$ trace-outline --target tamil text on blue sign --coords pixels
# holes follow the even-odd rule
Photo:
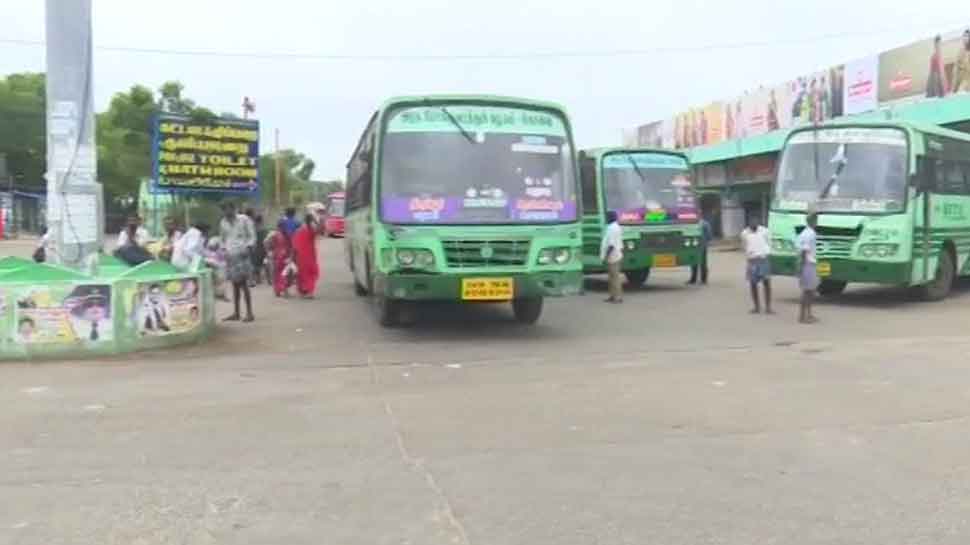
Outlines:
[[[198,120],[185,116],[163,114],[155,118],[153,147],[154,189],[161,192],[204,191],[215,191],[245,193],[256,192],[259,187],[259,127],[257,121],[219,118]]]

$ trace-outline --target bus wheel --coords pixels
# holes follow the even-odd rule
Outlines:
[[[384,327],[393,327],[399,324],[399,318],[400,302],[394,299],[390,299],[383,295],[375,295],[374,300],[375,310],[379,324]]]
[[[650,273],[650,268],[632,271],[626,271],[625,274],[628,283],[631,288],[641,288],[646,282]]]
[[[955,275],[955,267],[953,254],[948,248],[944,248],[940,254],[936,273],[933,281],[921,287],[921,295],[924,300],[929,301],[938,301],[944,299],[948,295],[951,290]]]
[[[514,299],[512,303],[515,319],[521,323],[531,325],[536,323],[541,315],[543,307],[543,298],[537,297],[535,298],[528,298]]]
[[[835,280],[823,280],[819,286],[818,291],[821,296],[833,296],[840,295],[845,289],[848,282]]]

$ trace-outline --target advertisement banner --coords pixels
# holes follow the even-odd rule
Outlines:
[[[159,192],[211,191],[237,193],[255,193],[259,187],[259,126],[258,121],[222,118],[207,120],[196,120],[190,117],[167,114],[155,116],[153,130],[153,178],[152,191]]]
[[[199,282],[198,277],[187,277],[155,282],[138,283],[128,302],[128,315],[137,334],[141,336],[163,336],[190,332],[201,325]]]
[[[14,294],[16,305],[14,317],[15,329],[11,334],[12,339],[22,344],[97,342],[111,341],[114,337],[113,324],[111,316],[111,290],[109,285],[91,284],[76,285],[44,285],[16,288]]]
[[[956,88],[966,86],[965,91],[970,91],[970,82],[962,83],[970,78],[970,54],[964,32],[956,31],[885,52],[879,56],[879,103],[885,105],[908,102],[928,98],[937,98],[946,96],[954,92]]]
[[[843,94],[845,115],[852,115],[872,111],[878,108],[878,91],[879,57],[874,55],[850,62],[845,65],[845,82]]]

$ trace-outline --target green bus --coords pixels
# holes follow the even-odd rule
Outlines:
[[[935,126],[900,122],[834,123],[797,129],[790,134],[783,149],[769,219],[772,236],[772,273],[795,276],[799,260],[793,239],[803,228],[807,211],[814,210],[819,216],[817,231],[817,269],[821,280],[819,291],[822,295],[839,295],[850,281],[909,286],[927,300],[945,299],[958,275],[970,275],[970,135]]]
[[[510,302],[518,322],[534,324],[541,315],[544,297],[579,294],[582,286],[581,241],[577,163],[570,122],[563,108],[551,103],[512,98],[472,95],[438,95],[394,98],[384,103],[369,121],[347,166],[348,179],[345,253],[359,295],[372,295],[379,322],[388,327],[413,317],[412,304],[421,301]]]
[[[630,286],[642,286],[648,279],[651,269],[699,265],[702,249],[700,217],[690,179],[690,163],[684,154],[670,150],[610,148],[581,151],[580,158],[583,204],[583,269],[586,274],[605,273],[606,266],[600,259],[600,246],[605,224],[606,210],[616,212],[624,234],[624,256],[622,268]]]

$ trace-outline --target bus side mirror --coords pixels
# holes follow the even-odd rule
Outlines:
[[[913,184],[918,194],[930,191],[932,188],[934,178],[933,165],[932,161],[923,156],[917,158],[917,170],[913,180]]]

